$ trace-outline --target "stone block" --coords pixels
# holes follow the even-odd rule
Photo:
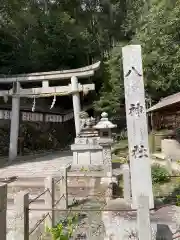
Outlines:
[[[29,238],[29,193],[25,191],[22,191],[16,194],[14,201],[15,217],[15,221],[13,227],[12,226],[13,239],[26,240],[30,239]]]
[[[162,224],[157,224],[157,228],[156,239],[171,240],[173,239],[173,235],[168,225]]]
[[[170,157],[173,161],[180,160],[180,145],[176,140],[172,139],[163,139],[165,140],[161,140],[161,150],[164,155]]]
[[[60,191],[60,196],[61,200],[59,202],[58,209],[67,209],[68,207],[68,198],[67,183],[67,168],[61,168],[61,179],[59,184],[60,186],[59,185]]]
[[[44,197],[45,201],[45,207],[46,209],[50,209],[49,214],[49,215],[46,219],[46,226],[50,227],[48,228],[54,227],[55,223],[55,212],[52,210],[50,210],[54,208],[55,197],[54,180],[54,178],[52,177],[48,177],[46,178],[45,178],[44,182],[45,186],[45,190],[46,190]]]
[[[124,198],[129,204],[131,201],[131,186],[130,171],[129,166],[128,164],[124,164],[123,167],[123,188],[124,194]]]

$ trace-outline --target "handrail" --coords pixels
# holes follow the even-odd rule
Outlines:
[[[63,197],[65,197],[64,193],[59,199],[60,200],[58,200],[54,203],[54,207],[56,207],[59,202],[60,202]]]
[[[45,191],[41,193],[36,197],[29,202],[29,204],[33,203],[34,202],[47,192],[49,192],[50,194],[49,189],[46,189]]]
[[[58,184],[60,181],[64,179],[64,176],[61,176],[59,180],[58,178],[58,180],[54,182],[54,184]]]
[[[35,226],[29,233],[30,236],[39,226],[47,217],[49,215],[50,216],[48,212],[47,214],[43,215],[43,218],[36,222]]]

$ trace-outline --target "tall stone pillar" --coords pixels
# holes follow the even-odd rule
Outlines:
[[[147,122],[145,102],[145,96],[143,76],[143,72],[141,52],[141,45],[131,45],[123,47],[122,51],[123,59],[124,81],[125,94],[126,106],[126,114],[128,137],[128,142],[130,165],[131,177],[132,199],[132,207],[137,209],[138,205],[138,200],[139,196],[143,195],[148,197],[149,201],[149,208],[154,208],[154,202],[152,186],[151,167],[151,163],[149,150]]]
[[[16,95],[13,95],[12,98],[12,106],[11,119],[10,136],[9,154],[9,161],[13,161],[17,156],[18,144],[19,126],[19,122],[20,104],[20,97]],[[18,81],[17,83],[13,83],[15,84],[13,88],[13,92],[14,94],[18,94],[20,89],[20,84]]]
[[[72,95],[73,105],[74,115],[75,127],[76,133],[76,135],[77,137],[80,132],[80,113],[81,109],[80,102],[80,96],[78,86],[78,81],[77,77],[73,76],[71,79],[71,83]]]

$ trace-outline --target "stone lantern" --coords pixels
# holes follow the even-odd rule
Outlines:
[[[104,167],[107,174],[107,176],[112,177],[112,160],[111,147],[113,143],[112,134],[112,129],[117,127],[117,125],[115,125],[111,122],[108,119],[108,114],[104,112],[101,114],[101,118],[100,120],[94,127],[95,129],[99,131],[99,135],[100,137],[99,141],[99,145],[102,146],[103,160]]]
[[[117,125],[115,125],[111,122],[108,119],[108,114],[104,112],[101,114],[101,118],[100,121],[93,127],[100,132],[99,133],[99,134],[101,138],[110,138],[111,140],[112,136],[112,129],[117,127]]]

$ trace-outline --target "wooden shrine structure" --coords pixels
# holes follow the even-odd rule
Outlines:
[[[173,129],[179,128],[180,124],[180,92],[177,93],[161,99],[158,103],[154,105],[150,108],[147,111],[148,114],[151,114],[152,118],[152,122],[153,130],[157,130],[166,129],[175,130]]]

